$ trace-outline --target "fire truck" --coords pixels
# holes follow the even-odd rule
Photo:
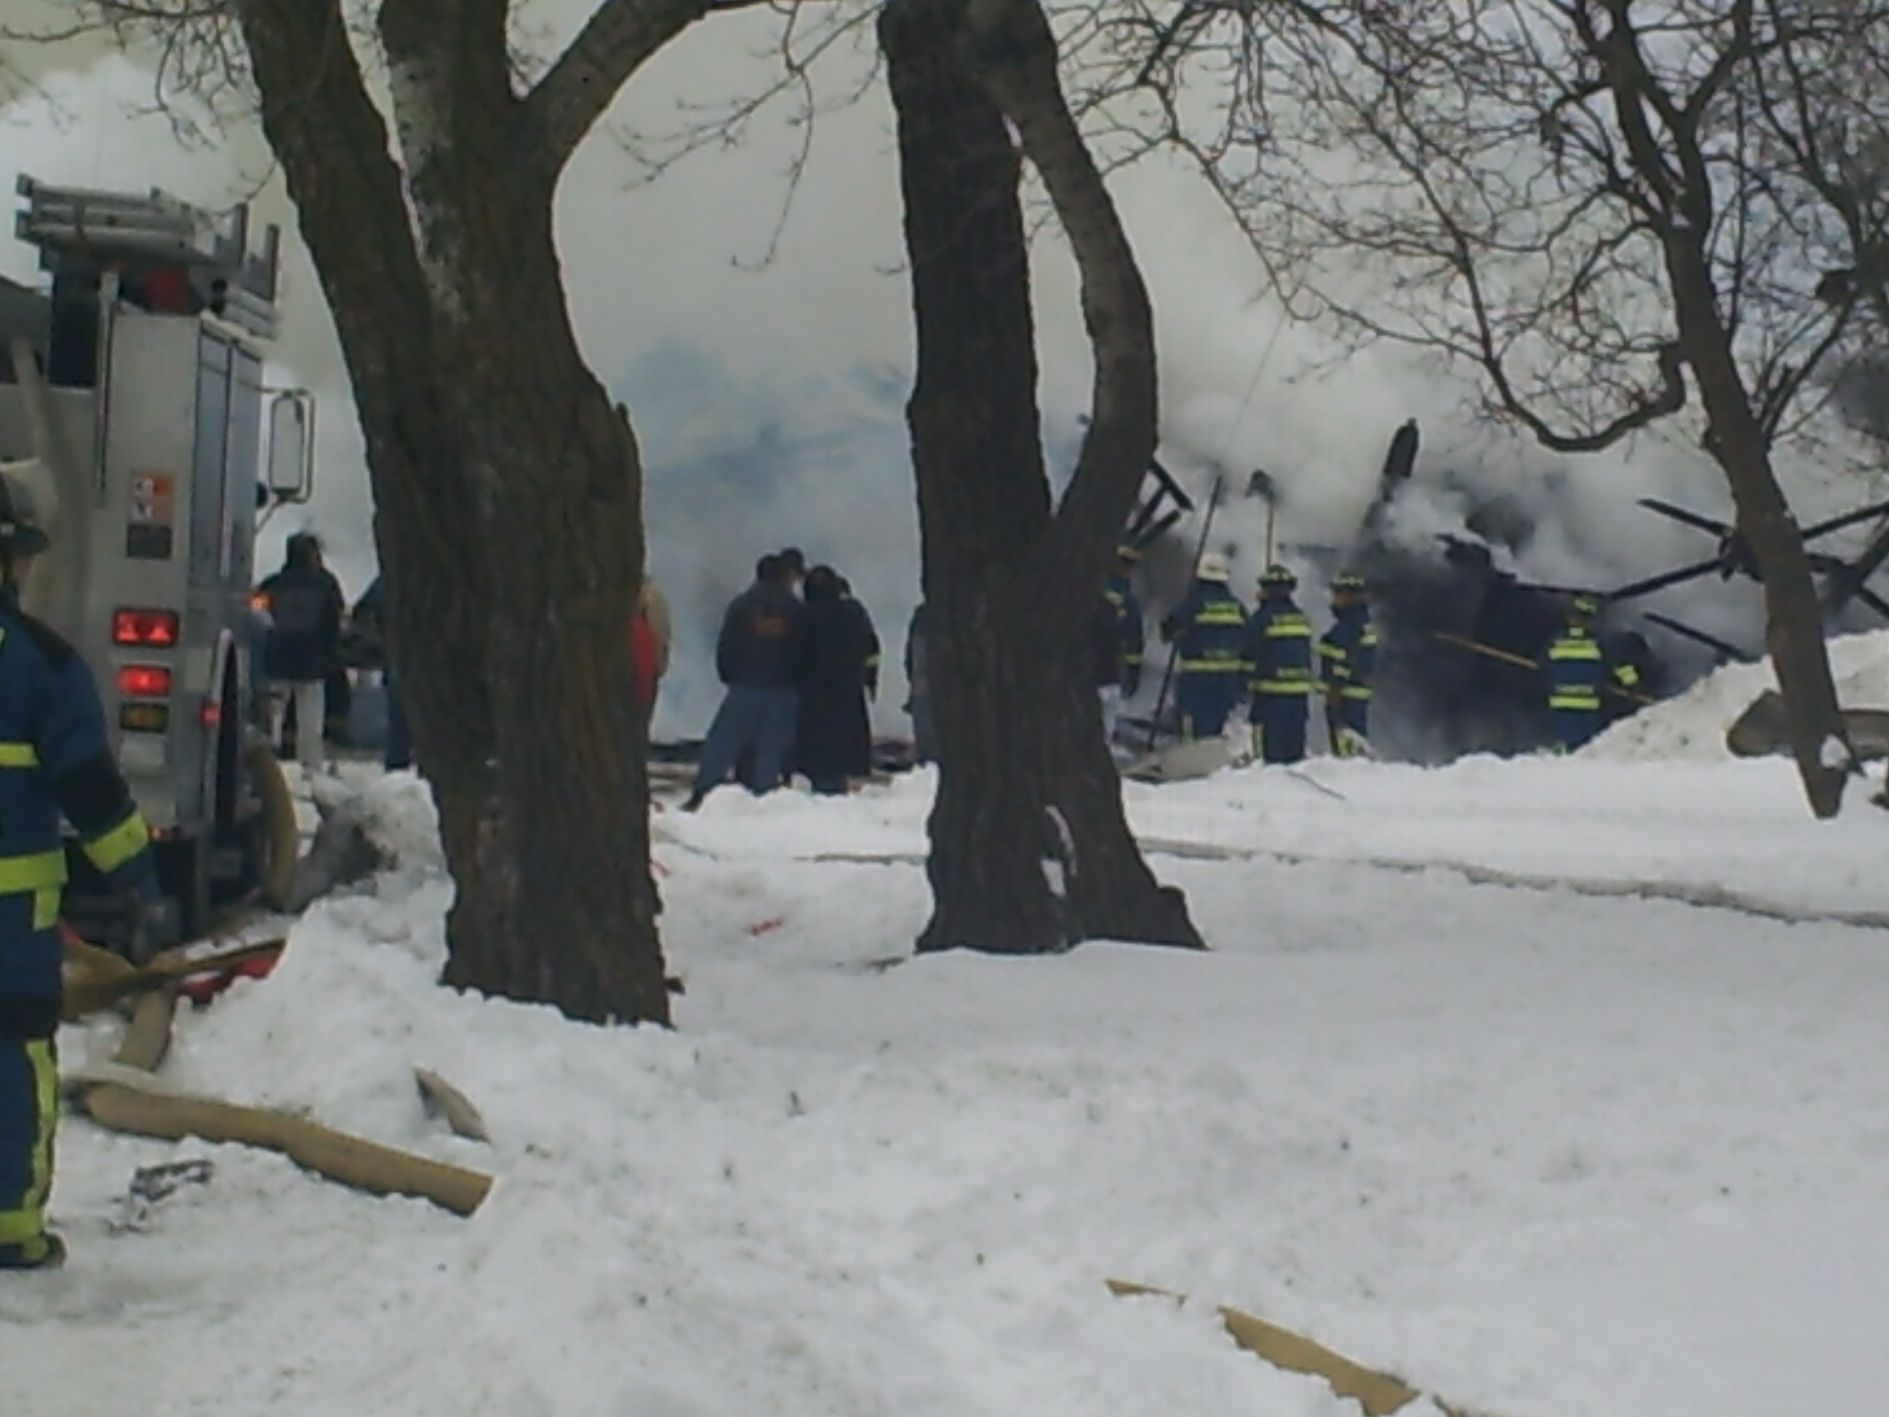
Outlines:
[[[271,225],[252,252],[247,204],[212,214],[156,190],[140,194],[52,186],[21,176],[15,235],[37,249],[43,280],[34,287],[0,279],[0,462],[53,545],[31,564],[22,588],[23,605],[72,643],[95,674],[118,761],[154,832],[165,904],[155,926],[160,939],[196,936],[232,906],[286,894],[294,867],[294,807],[253,706],[257,627],[250,607],[256,528],[273,508],[307,499],[312,487],[313,398],[303,390],[273,388],[265,376],[264,349],[276,332],[279,230]],[[91,937],[111,941],[120,925],[81,852],[72,850],[66,917]]]

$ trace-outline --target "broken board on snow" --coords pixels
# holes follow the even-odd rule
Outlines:
[[[1241,1310],[1220,1306],[1217,1311],[1229,1336],[1241,1348],[1280,1370],[1322,1379],[1336,1396],[1357,1402],[1367,1417],[1393,1417],[1427,1396],[1432,1405],[1447,1417],[1485,1417],[1470,1410],[1421,1391],[1399,1376],[1366,1367],[1305,1336]],[[1115,1297],[1159,1296],[1181,1304],[1185,1296],[1166,1289],[1110,1278],[1105,1285]]]

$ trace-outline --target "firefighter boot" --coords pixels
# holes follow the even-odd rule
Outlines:
[[[63,1265],[67,1256],[65,1244],[58,1234],[48,1231],[19,1244],[0,1246],[0,1271],[24,1271],[40,1269],[56,1269]]]

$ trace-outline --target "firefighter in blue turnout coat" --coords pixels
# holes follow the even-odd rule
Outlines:
[[[19,608],[16,566],[48,545],[43,532],[15,518],[11,490],[0,476],[0,1270],[55,1266],[65,1257],[63,1242],[45,1229],[44,1212],[51,1184],[58,1097],[54,1038],[60,1015],[62,946],[57,928],[67,865],[60,824],[62,814],[75,830],[85,853],[106,884],[131,899],[138,919],[157,892],[148,831],[111,756],[97,691],[87,667],[69,645]]]
[[[1368,719],[1372,697],[1378,636],[1370,617],[1364,580],[1354,574],[1341,574],[1332,582],[1333,623],[1320,640],[1318,648],[1328,730],[1333,753],[1340,757],[1369,756]]]
[[[1250,669],[1246,648],[1247,617],[1244,607],[1228,587],[1232,570],[1226,558],[1214,552],[1201,556],[1194,584],[1185,600],[1162,622],[1163,639],[1178,646],[1179,668],[1176,691],[1183,739],[1210,738],[1224,734],[1227,719],[1242,699]]]
[[[1132,585],[1132,571],[1140,556],[1132,546],[1118,546],[1116,568],[1105,584],[1104,595],[1107,623],[1094,626],[1099,655],[1108,661],[1097,665],[1098,692],[1105,740],[1113,747],[1125,703],[1139,691],[1145,657],[1145,633],[1142,607]]]
[[[1310,696],[1314,687],[1312,668],[1312,631],[1308,621],[1291,596],[1298,582],[1290,570],[1277,564],[1267,568],[1260,581],[1261,599],[1249,623],[1248,638],[1252,699],[1250,714],[1254,753],[1269,763],[1295,763],[1304,759]]]
[[[1548,707],[1555,738],[1561,752],[1572,752],[1588,742],[1604,724],[1602,694],[1612,677],[1605,653],[1593,629],[1600,608],[1596,598],[1580,594],[1571,601],[1564,632],[1550,644],[1547,654]]]
[[[1120,687],[1124,698],[1132,698],[1139,690],[1145,655],[1145,634],[1142,607],[1132,585],[1131,573],[1140,556],[1131,546],[1120,546],[1117,551],[1117,567],[1105,585],[1104,595],[1115,612],[1121,663]]]

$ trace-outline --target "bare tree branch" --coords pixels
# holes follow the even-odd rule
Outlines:
[[[629,78],[663,47],[703,16],[770,5],[778,10],[787,0],[603,0],[576,36],[524,100],[523,122],[532,135],[537,158],[557,171],[604,114]]]

